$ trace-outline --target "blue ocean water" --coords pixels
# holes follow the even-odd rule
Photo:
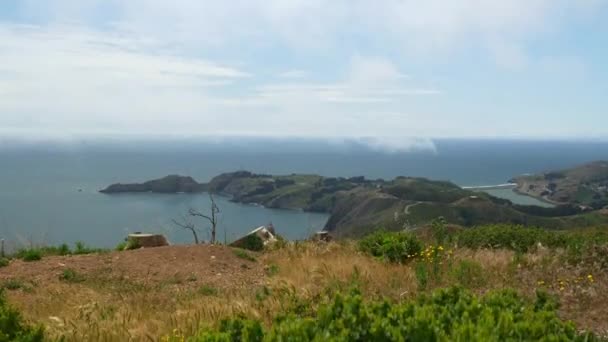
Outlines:
[[[207,181],[219,173],[244,169],[255,172],[275,174],[312,173],[330,176],[359,176],[389,179],[400,175],[417,176],[450,181],[463,186],[502,184],[517,175],[567,167],[594,160],[608,159],[608,142],[457,140],[434,140],[434,147],[406,152],[387,152],[356,142],[341,143],[307,140],[292,140],[230,139],[219,141],[175,140],[167,141],[75,141],[60,144],[0,143],[0,236],[14,246],[35,243],[55,244],[65,242],[83,241],[93,246],[112,247],[133,231],[160,232],[166,234],[173,243],[191,242],[191,236],[169,224],[172,218],[179,218],[189,207],[208,208],[207,195],[177,194],[173,195],[145,194],[106,195],[98,193],[99,189],[116,182],[139,182],[172,174],[190,175],[199,181]],[[218,236],[231,240],[258,226],[272,222],[280,233],[291,239],[303,238],[324,226],[326,215],[284,210],[275,210],[233,203],[219,197],[219,204],[222,211]],[[523,203],[534,203],[530,198],[521,198]]]

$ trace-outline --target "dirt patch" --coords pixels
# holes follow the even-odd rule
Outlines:
[[[232,249],[224,246],[204,245],[189,245],[187,246],[170,246],[100,254],[68,256],[56,256],[46,257],[39,261],[27,262],[16,260],[6,267],[0,269],[0,282],[10,279],[17,279],[28,282],[49,284],[61,281],[59,277],[65,269],[71,269],[87,278],[100,277],[111,279],[119,278],[128,280],[132,282],[155,283],[166,281],[177,283],[189,283],[193,285],[208,284],[219,287],[227,287],[250,286],[261,282],[264,274],[263,267],[258,263],[238,258]]]

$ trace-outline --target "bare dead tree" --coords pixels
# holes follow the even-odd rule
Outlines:
[[[182,215],[181,221],[178,221],[174,219],[172,219],[172,223],[178,227],[191,232],[192,233],[194,238],[195,244],[199,244],[198,231],[195,225],[186,215]]]
[[[200,217],[205,219],[209,221],[210,225],[211,237],[210,243],[215,244],[216,240],[216,236],[218,219],[218,215],[220,211],[219,207],[217,206],[212,193],[209,193],[209,197],[211,202],[210,215],[205,214],[195,209],[191,208],[189,210],[189,215],[195,217]]]

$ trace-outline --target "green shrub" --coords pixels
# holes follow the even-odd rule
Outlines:
[[[526,252],[534,248],[540,242],[544,247],[555,248],[562,248],[566,249],[573,255],[580,255],[585,251],[596,245],[604,245],[608,243],[608,232],[599,230],[588,230],[556,231],[537,228],[527,228],[522,226],[504,224],[490,225],[467,229],[460,232],[455,236],[459,246],[476,249],[481,248],[505,248],[520,252]]]
[[[596,341],[597,337],[588,333],[579,333],[573,324],[561,321],[556,312],[556,305],[546,296],[540,295],[534,304],[525,300],[512,291],[506,290],[488,293],[480,298],[460,288],[451,288],[437,291],[430,296],[423,296],[415,300],[402,303],[395,303],[387,301],[364,301],[361,295],[355,291],[348,295],[336,295],[330,304],[321,306],[315,314],[305,316],[292,313],[276,318],[272,327],[266,328],[258,321],[244,318],[224,320],[216,330],[203,330],[196,336],[195,341],[401,341],[501,341],[508,340],[581,341]]]
[[[116,251],[133,250],[138,249],[141,247],[138,242],[138,241],[134,239],[129,238],[124,241],[118,244],[115,248]]]
[[[0,257],[0,268],[3,267],[5,267],[9,265],[10,264],[10,260],[9,259],[4,257]]]
[[[39,249],[35,248],[31,248],[29,249],[23,250],[20,254],[22,259],[27,262],[33,261],[37,261],[42,259],[42,251]]]
[[[104,249],[87,247],[84,242],[78,241],[75,244],[75,248],[73,252],[74,255],[83,255],[87,254],[100,253],[105,251]]]
[[[66,282],[75,283],[80,282],[84,280],[84,277],[76,272],[76,271],[70,268],[65,268],[59,276],[59,279]]]
[[[122,251],[126,250],[127,245],[127,241],[123,241],[119,243],[115,248],[116,251]]]
[[[17,279],[7,279],[9,280],[5,280],[2,284],[1,289],[14,290],[16,290],[21,289],[25,287],[25,285],[21,280]]]
[[[48,256],[57,255],[61,256],[70,255],[71,251],[68,245],[66,244],[62,244],[62,245],[55,247],[57,246],[48,246],[40,247],[40,250],[43,256]]]
[[[506,225],[491,225],[480,227],[463,230],[457,236],[458,246],[476,249],[481,248],[503,248],[521,252],[526,252],[533,247],[539,242],[543,243],[552,240],[550,236],[553,233],[537,228],[526,228],[522,226]]]
[[[470,260],[461,260],[455,265],[453,267],[451,271],[452,275],[459,284],[466,287],[477,287],[482,286],[485,282],[484,271],[482,266],[478,263],[474,261]]]
[[[274,276],[278,274],[279,272],[279,266],[275,264],[271,264],[265,268],[266,274],[269,276]]]
[[[9,306],[5,299],[4,294],[0,290],[0,341],[10,341],[33,342],[43,341],[44,336],[42,327],[31,327],[24,323],[23,323],[21,315],[18,311]]]
[[[421,261],[416,263],[415,268],[416,281],[417,281],[419,291],[420,290],[425,290],[428,284],[429,277],[429,273],[427,264],[425,262]]]
[[[447,225],[447,221],[442,217],[440,217],[432,221],[431,226],[431,233],[437,245],[441,245],[445,243],[448,237],[448,233],[446,225]]]
[[[264,243],[262,239],[257,235],[256,234],[252,234],[246,236],[241,240],[232,244],[232,246],[252,251],[262,251],[264,248]]]
[[[360,250],[375,257],[392,262],[404,262],[420,253],[422,249],[422,244],[413,234],[402,232],[390,232],[379,230],[361,239],[358,244]]]
[[[241,259],[242,259],[254,262],[258,260],[257,259],[246,251],[242,249],[236,248],[232,250],[234,251],[232,252],[236,255],[235,256]]]

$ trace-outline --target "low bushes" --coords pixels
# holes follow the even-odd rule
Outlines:
[[[75,247],[73,251],[72,250],[72,254],[77,255],[91,254],[96,253],[105,252],[105,250],[103,249],[87,247],[85,243],[79,241],[75,243]]]
[[[10,341],[33,342],[43,341],[44,336],[42,327],[32,327],[24,323],[20,313],[16,310],[9,306],[5,299],[4,294],[0,290],[0,341]]]
[[[233,251],[234,255],[239,258],[242,259],[253,262],[257,261],[257,259],[245,250],[237,248],[234,248]]]
[[[76,283],[84,281],[84,277],[73,269],[69,268],[65,268],[59,276],[59,280],[70,283]]]
[[[264,241],[258,235],[254,234],[251,234],[246,236],[242,239],[232,244],[232,246],[252,251],[262,251],[264,248]]]
[[[42,251],[39,249],[35,248],[32,248],[21,251],[19,254],[19,257],[28,262],[33,261],[37,261],[42,259]]]
[[[404,262],[413,257],[422,251],[422,243],[412,234],[401,232],[389,232],[381,230],[373,233],[365,237],[358,242],[358,245],[360,250],[373,256],[391,262]]]
[[[518,340],[583,341],[594,341],[597,337],[587,333],[579,333],[573,324],[561,321],[556,314],[556,305],[547,295],[539,294],[535,302],[528,302],[512,291],[491,292],[481,297],[476,296],[458,287],[436,291],[432,296],[423,296],[416,300],[400,303],[385,301],[364,301],[362,296],[355,291],[347,295],[336,295],[330,303],[321,307],[315,314],[308,316],[297,315],[293,313],[275,318],[274,324],[268,328],[258,321],[245,318],[232,319],[223,321],[217,330],[204,330],[195,337],[194,341],[316,341],[326,340],[337,341],[485,341]]]
[[[141,248],[138,241],[136,239],[128,238],[126,240],[118,244],[115,248],[116,252],[117,251],[133,250]]]
[[[498,224],[500,225],[491,225],[467,229],[460,232],[455,236],[459,247],[465,247],[474,249],[483,248],[502,248],[511,249],[520,252],[526,252],[533,248],[539,243],[546,247],[553,248],[563,248],[571,250],[578,250],[600,244],[604,244],[608,243],[608,232],[597,230],[585,230],[555,231],[537,228],[527,228],[522,226]]]
[[[92,248],[87,246],[82,242],[76,242],[73,250],[65,243],[58,246],[47,246],[26,248],[18,250],[14,255],[14,257],[27,261],[36,261],[41,259],[46,256],[55,256],[78,255],[106,252],[106,250],[98,248]]]

